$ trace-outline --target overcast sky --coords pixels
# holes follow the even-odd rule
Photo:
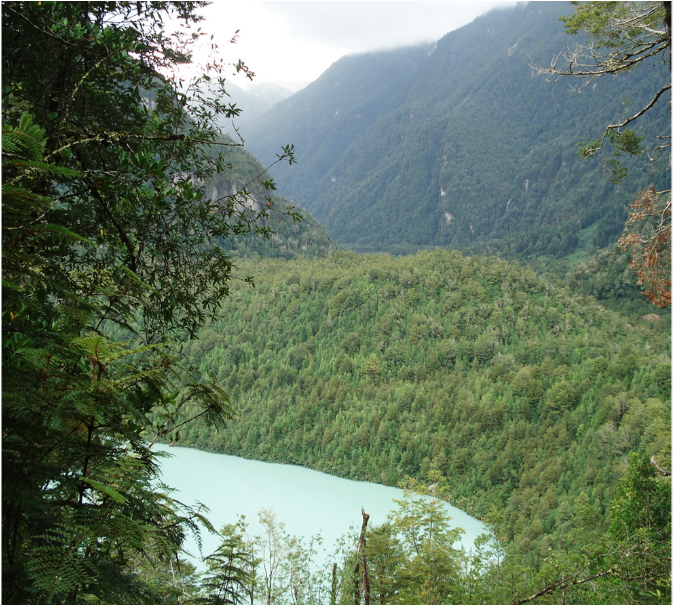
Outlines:
[[[515,2],[490,2],[324,1],[261,1],[227,0],[215,2],[200,12],[207,18],[202,24],[203,31],[213,34],[224,58],[233,63],[240,59],[256,74],[256,81],[272,81],[284,83],[308,83],[316,79],[334,62],[346,54],[397,47],[438,40],[445,34],[466,24],[495,7],[516,5]],[[238,40],[234,46],[228,42],[236,30],[240,30]]]

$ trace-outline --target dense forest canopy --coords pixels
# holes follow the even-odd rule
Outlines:
[[[209,73],[185,82],[177,73],[203,34],[198,2],[4,2],[3,17],[3,213],[2,516],[3,598],[10,604],[139,603],[189,604],[262,603],[391,604],[510,603],[649,604],[670,602],[670,531],[671,410],[670,314],[639,300],[627,258],[614,248],[592,252],[616,237],[626,216],[618,200],[631,187],[659,195],[634,208],[633,235],[669,226],[669,197],[662,190],[669,168],[646,169],[628,156],[629,177],[618,185],[602,178],[598,153],[585,168],[575,160],[576,124],[606,128],[608,112],[630,81],[643,108],[642,85],[662,75],[650,65],[618,78],[592,97],[558,98],[523,60],[528,49],[559,41],[558,3],[530,3],[483,17],[437,44],[340,61],[314,87],[278,106],[277,115],[318,95],[320,104],[349,102],[348,120],[326,120],[307,104],[304,126],[312,152],[308,167],[336,178],[313,182],[301,171],[302,196],[333,233],[362,233],[347,243],[366,249],[456,246],[481,256],[438,248],[399,258],[339,251],[316,219],[279,195],[265,168],[236,141],[218,131],[218,122],[240,113],[227,99],[225,77],[233,70],[252,75],[243,63],[227,67],[215,55]],[[158,480],[157,439],[269,461],[300,464],[349,478],[402,485],[406,494],[384,525],[374,526],[364,511],[361,532],[346,537],[328,570],[313,564],[314,547],[291,537],[268,510],[259,514],[265,532],[252,538],[243,519],[213,529],[202,506],[179,503]],[[442,511],[441,498],[484,520],[492,530],[468,553],[461,551]],[[608,23],[636,3],[587,3],[566,21],[570,31],[605,36]],[[200,573],[181,557],[186,534],[218,530],[223,542]],[[631,157],[638,137],[662,134],[667,108],[653,106],[637,135],[605,135]],[[325,95],[325,82],[366,64],[347,97]],[[548,277],[497,255],[536,259]],[[294,164],[294,148],[276,150],[271,162]],[[495,186],[509,200],[502,214],[494,213]],[[519,115],[503,113],[505,97],[522,104]],[[644,3],[658,22],[667,3]],[[482,50],[494,51],[478,71],[473,62]],[[639,276],[650,257],[632,257]],[[494,22],[481,37],[471,38],[475,28]],[[182,25],[175,34],[165,28],[171,19]],[[473,89],[458,89],[460,75]]]
[[[483,518],[494,506],[524,526],[504,530],[512,539],[533,521],[512,492],[523,488],[522,475],[528,469],[539,478],[544,460],[557,487],[549,511],[582,490],[580,482],[593,487],[597,504],[609,510],[619,459],[634,447],[643,448],[669,468],[668,410],[669,344],[667,327],[644,319],[629,320],[598,305],[593,298],[575,295],[567,288],[554,287],[526,269],[494,259],[464,258],[461,254],[438,251],[397,259],[341,253],[323,260],[280,265],[269,261],[257,261],[257,288],[236,288],[227,304],[225,317],[203,328],[199,339],[182,352],[205,372],[216,372],[238,404],[241,417],[217,434],[195,424],[186,431],[185,442],[206,449],[261,459],[306,465],[343,476],[395,485],[407,476],[424,476],[437,469],[447,478],[454,504]],[[643,425],[623,429],[634,434],[610,457],[606,438],[618,437],[625,416],[617,401],[640,401],[661,406],[656,421],[661,437]],[[541,498],[550,486],[539,479],[531,497]],[[527,539],[523,551],[536,558],[536,550]],[[555,513],[550,513],[548,529],[555,528]],[[570,483],[557,483],[568,471]],[[663,387],[656,387],[656,371]],[[585,453],[570,453],[579,446]]]

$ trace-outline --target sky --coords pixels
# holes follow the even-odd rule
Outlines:
[[[209,36],[213,34],[220,53],[227,62],[236,63],[240,58],[256,75],[254,82],[270,81],[300,86],[315,80],[333,63],[344,55],[411,45],[422,42],[435,42],[447,33],[464,25],[495,7],[512,6],[517,2],[486,2],[330,1],[268,1],[227,0],[216,2],[200,11],[206,18],[200,25]],[[245,79],[240,76],[233,79],[238,84],[246,86]],[[239,33],[235,45],[229,42],[238,29]]]

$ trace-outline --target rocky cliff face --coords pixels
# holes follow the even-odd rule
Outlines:
[[[230,207],[232,220],[242,211],[255,220],[261,232],[245,236],[234,236],[220,243],[232,256],[247,257],[295,258],[300,257],[320,257],[337,248],[326,233],[324,228],[304,209],[262,186],[262,181],[270,178],[260,162],[249,152],[238,146],[225,146],[226,159],[232,168],[230,172],[218,176],[213,182],[206,184],[205,191],[211,200]],[[233,142],[226,137],[220,142],[229,143]]]

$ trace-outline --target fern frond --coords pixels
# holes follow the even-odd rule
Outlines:
[[[127,504],[128,500],[118,491],[109,485],[106,485],[93,479],[89,477],[82,477],[81,479],[95,489],[100,492],[104,494],[110,498],[115,502],[119,504]]]
[[[21,116],[20,121],[18,126],[12,126],[4,124],[2,128],[2,149],[3,153],[14,153],[27,152],[32,158],[37,160],[42,157],[46,144],[45,131],[34,123],[30,114],[26,111]]]

